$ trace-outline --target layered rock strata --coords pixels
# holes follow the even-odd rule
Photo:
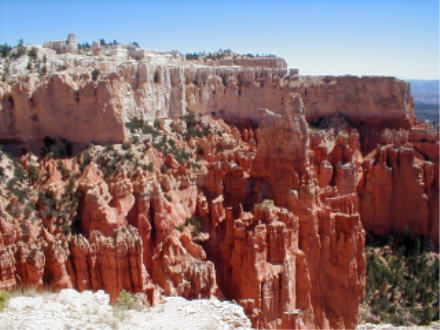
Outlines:
[[[432,127],[416,123],[407,84],[392,78],[322,77],[287,76],[285,67],[257,68],[193,65],[176,56],[155,55],[147,61],[131,60],[122,62],[115,57],[97,55],[91,60],[82,56],[56,55],[70,65],[74,60],[78,68],[50,74],[40,79],[35,76],[21,77],[13,86],[1,85],[0,133],[4,141],[31,144],[47,136],[79,144],[127,141],[122,146],[90,147],[83,153],[61,161],[24,155],[20,160],[25,170],[39,169],[39,179],[23,183],[30,192],[28,198],[36,203],[36,210],[25,211],[18,196],[5,200],[7,189],[2,189],[0,271],[0,288],[10,290],[20,287],[90,290],[106,289],[114,302],[122,289],[143,293],[150,304],[156,304],[161,294],[197,298],[235,299],[243,308],[256,328],[354,328],[359,320],[359,306],[365,290],[366,263],[363,253],[366,229],[382,235],[409,230],[412,235],[422,235],[438,242],[438,133]],[[78,202],[67,224],[60,200],[70,192],[78,192]],[[158,119],[154,129],[139,119]],[[130,121],[140,126],[131,133],[125,124]],[[100,68],[97,80],[91,78],[91,69]],[[188,116],[187,109],[205,116]]]
[[[0,139],[4,142],[20,142],[28,145],[47,136],[66,139],[74,143],[99,143],[120,142],[126,139],[127,135],[124,123],[135,118],[151,119],[181,116],[189,110],[212,115],[237,123],[258,117],[258,108],[267,108],[275,112],[284,109],[291,92],[300,94],[304,101],[307,120],[316,120],[338,113],[343,114],[353,123],[361,125],[373,124],[385,127],[408,127],[415,122],[408,84],[393,78],[344,76],[340,77],[308,77],[288,74],[284,60],[272,58],[258,60],[246,59],[246,66],[214,66],[195,64],[170,54],[151,53],[147,58],[136,60],[128,55],[121,60],[116,53],[111,56],[57,55],[46,55],[46,48],[38,48],[41,57],[46,56],[48,74],[42,77],[36,73],[29,73],[17,63],[5,63],[14,74],[8,84],[0,84]],[[93,81],[91,71],[99,69],[99,75]],[[264,61],[272,61],[268,68]]]

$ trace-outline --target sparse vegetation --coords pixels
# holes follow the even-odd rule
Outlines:
[[[6,58],[11,51],[12,51],[12,47],[10,46],[6,43],[2,45],[0,45],[0,55],[2,58]]]
[[[10,296],[9,292],[8,292],[4,290],[0,290],[0,312],[2,312],[7,306]]]
[[[243,54],[234,53],[231,49],[219,49],[218,51],[205,53],[205,51],[198,52],[186,53],[185,56],[186,60],[201,60],[205,61],[210,60],[216,60],[226,58],[243,58],[266,57],[275,57],[275,54],[255,54],[255,55],[251,53]]]
[[[168,170],[168,166],[166,164],[162,164],[161,167],[161,173],[166,173]]]
[[[200,58],[201,54],[202,53],[198,53],[194,52],[195,53],[189,53],[185,54],[186,61],[187,60],[198,60]]]
[[[45,65],[41,67],[40,71],[40,75],[43,76],[47,73],[47,69],[46,65]]]
[[[27,203],[26,204],[24,210],[26,218],[27,217],[32,213],[30,212],[33,212],[36,208],[36,206],[34,202],[30,201]]]
[[[27,158],[25,168],[17,158],[12,157],[13,161],[5,164],[2,171],[10,174],[12,170],[15,175],[7,174],[3,177],[5,187],[3,196],[10,199],[6,204],[5,211],[13,217],[27,220],[18,223],[23,234],[31,232],[27,221],[48,220],[54,223],[56,232],[65,234],[74,233],[79,231],[77,214],[81,195],[75,184],[80,173],[76,172],[74,165],[64,158],[72,155],[73,149],[71,143],[64,139],[56,139],[47,135],[42,141],[42,155],[46,158],[55,158],[56,168],[65,182],[64,186],[53,188],[44,184],[48,181],[54,169],[49,166],[41,169],[38,161],[26,150],[21,151],[21,157]],[[129,178],[134,176],[139,171],[153,172],[155,168],[150,155],[147,156],[147,151],[151,146],[165,155],[172,154],[177,162],[186,165],[177,172],[173,164],[172,170],[164,163],[158,168],[162,173],[179,172],[190,164],[200,169],[199,160],[196,154],[196,144],[192,145],[185,142],[188,133],[180,121],[181,129],[170,131],[170,125],[157,121],[148,123],[141,120],[136,120],[125,124],[127,128],[137,137],[121,144],[111,144],[104,146],[95,145],[91,143],[84,151],[77,153],[74,159],[77,161],[81,174],[90,163],[94,162],[107,178],[114,177],[124,171]],[[195,114],[191,113],[184,117],[191,136],[201,136],[212,133],[214,129],[200,119]],[[189,219],[187,225],[195,236],[199,235],[201,226],[193,219]],[[163,197],[170,202],[174,202],[170,192],[165,192]],[[43,184],[45,190],[36,189],[35,184]],[[1,152],[0,156],[5,157],[5,153]]]
[[[27,54],[34,62],[37,58],[37,51],[35,47],[32,47],[27,53]]]
[[[165,155],[169,154],[173,154],[178,163],[181,164],[189,161],[192,155],[184,149],[177,147],[175,140],[171,138],[167,138],[167,136],[162,134],[158,128],[159,124],[155,121],[154,126],[152,126],[142,120],[133,120],[135,121],[128,122],[124,125],[133,133],[138,132],[145,134],[151,134],[153,141],[153,147],[161,152]],[[164,173],[167,169],[163,168]]]
[[[93,158],[89,152],[88,151],[84,151],[83,153],[77,155],[77,160],[79,164],[80,170],[82,172],[83,172],[86,166],[90,164]]]
[[[132,293],[129,292],[124,289],[122,290],[121,290],[117,298],[117,303],[116,301],[115,307],[124,310],[128,309],[132,309],[136,307],[136,301]]]
[[[424,238],[410,238],[407,231],[403,236],[391,236],[385,240],[370,235],[366,249],[366,254],[368,266],[367,271],[367,285],[364,303],[365,308],[371,312],[365,315],[365,321],[376,323],[391,323],[395,325],[426,325],[439,318],[438,308],[439,302],[439,256],[433,252],[433,244]]]
[[[172,202],[172,198],[168,193],[164,193],[164,197],[168,200],[166,201]]]
[[[31,185],[36,183],[38,181],[40,174],[39,168],[36,166],[30,165],[28,168],[29,182]]]
[[[154,164],[152,162],[148,163],[149,164],[143,166],[143,169],[148,171],[150,172],[154,171]]]
[[[6,80],[9,75],[9,65],[10,63],[8,59],[5,59],[3,63],[3,69],[2,78],[1,76],[2,81],[6,81]]]
[[[202,228],[202,222],[200,218],[193,216],[194,217],[190,217],[187,221],[192,227],[192,233],[194,236],[198,236],[199,235]]]
[[[59,158],[65,156],[69,157],[72,156],[73,151],[73,147],[71,142],[70,142],[65,139],[60,140],[62,141],[58,141],[48,136],[46,136],[43,140],[43,145],[41,149],[41,156],[46,157]]]
[[[57,163],[57,168],[60,172],[62,176],[62,179],[65,180],[71,175],[71,171],[65,167],[64,162],[62,160],[58,160]]]
[[[186,219],[185,223],[176,227],[176,228],[179,232],[183,232],[185,228],[186,227],[187,227],[190,225],[192,235],[196,237],[199,236],[202,228],[202,221],[199,217],[195,216],[193,216]]]
[[[78,210],[78,206],[81,196],[81,192],[75,188],[73,179],[71,178],[63,193],[59,197],[52,191],[47,190],[38,192],[38,198],[37,209],[40,215],[44,218],[48,218],[52,217],[57,219],[56,223],[58,227],[63,229],[65,233],[72,232],[75,218]]]
[[[122,145],[122,149],[125,150],[129,150],[131,147],[131,143],[127,141],[125,142],[123,142]]]
[[[96,81],[100,73],[100,70],[98,69],[94,69],[91,73],[91,77],[93,81]]]
[[[61,64],[63,65],[58,65],[56,69],[58,71],[63,71],[67,69],[67,65],[65,64]]]
[[[90,44],[88,42],[84,42],[82,43],[78,43],[78,49],[81,50],[86,50],[91,48]]]
[[[144,134],[150,134],[154,137],[153,138],[161,134],[156,128],[150,125],[146,122],[142,120],[136,119],[133,121],[125,123],[126,128],[130,130],[133,133],[138,130],[142,132]]]
[[[203,123],[201,120],[197,119],[196,114],[192,111],[189,110],[182,118],[185,122],[187,127],[186,132],[184,135],[184,139],[188,140],[195,137],[202,137],[206,136],[210,134],[219,134],[223,133],[214,129],[208,124]]]
[[[19,39],[15,48],[8,52],[8,56],[12,59],[16,59],[24,55],[25,55],[26,51],[26,46],[25,48],[23,39]]]
[[[139,136],[135,135],[133,135],[131,141],[135,144],[139,144],[141,142]]]
[[[188,60],[198,60],[205,59],[203,60],[210,59],[215,60],[227,57],[232,55],[233,52],[229,49],[219,49],[218,51],[214,52],[207,52],[209,53],[203,52],[197,52],[189,53],[185,54],[185,58]]]

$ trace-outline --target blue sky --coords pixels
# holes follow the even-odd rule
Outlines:
[[[68,33],[75,33],[79,42],[101,39],[114,40],[125,43],[136,40],[142,47],[160,50],[178,49],[182,52],[199,51],[214,51],[220,48],[229,48],[237,52],[273,53],[286,59],[290,67],[298,67],[301,74],[327,74],[390,75],[405,78],[435,79],[439,77],[439,0],[383,0],[341,1],[337,0],[319,1],[315,0],[289,1],[266,0],[242,1],[237,0],[171,1],[94,0],[48,1],[0,0],[0,43],[15,44],[20,37],[28,44],[41,44],[45,41],[65,39]]]

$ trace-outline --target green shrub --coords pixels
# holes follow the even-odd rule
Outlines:
[[[144,170],[146,170],[150,172],[154,171],[154,165],[151,161],[149,164],[143,166]]]
[[[172,198],[169,194],[165,193],[164,192],[164,197],[168,200],[166,201],[172,202]]]
[[[63,65],[57,65],[56,70],[59,71],[63,71],[67,69],[67,65],[65,64],[61,64]]]
[[[88,152],[84,152],[82,159],[84,164],[86,165],[90,164],[93,158],[91,154]]]
[[[144,124],[145,124],[143,120],[136,120],[129,122],[125,123],[125,127],[129,129],[129,130],[133,132],[134,131],[137,129],[139,129],[143,128]]]
[[[14,176],[17,180],[22,181],[25,179],[26,175],[26,173],[22,165],[16,163],[14,169]]]
[[[197,119],[195,114],[194,112],[189,110],[188,113],[183,116],[183,119],[186,123],[187,128],[185,136],[184,136],[186,140],[188,140],[195,137],[202,137],[210,134],[212,130],[210,126],[208,125],[203,124],[200,120]],[[214,133],[218,133],[220,132],[216,132]]]
[[[122,148],[123,150],[127,150],[131,148],[131,143],[127,141],[122,143]]]
[[[71,175],[71,171],[65,167],[64,163],[60,160],[57,163],[57,168],[60,172],[63,180],[67,179]]]
[[[28,51],[27,55],[32,59],[35,61],[37,58],[37,54],[36,49],[37,48],[33,47]]]
[[[100,70],[98,69],[94,69],[91,73],[91,77],[93,81],[96,81],[100,73]]]
[[[196,168],[194,169],[199,169],[200,170],[201,169],[201,165],[200,164],[196,162],[193,162],[191,163],[192,167]]]
[[[40,174],[39,168],[36,166],[31,165],[31,166],[28,167],[28,172],[29,182],[31,185],[36,183],[38,181]]]
[[[189,225],[191,225],[191,231],[192,235],[197,237],[200,233],[202,228],[202,219],[198,218],[200,217],[193,216],[188,218],[187,219],[184,224],[177,226],[176,228],[179,232],[183,232],[184,228],[188,226]]]
[[[187,223],[189,223],[192,227],[192,233],[194,236],[198,236],[199,235],[202,228],[202,220],[199,218],[194,216],[187,219]]]
[[[10,297],[10,293],[4,290],[0,290],[0,312],[1,312],[6,308]]]
[[[150,134],[154,137],[160,135],[160,132],[154,127],[148,124],[142,120],[140,119],[135,119],[135,120],[125,123],[125,127],[131,131],[132,133],[139,129],[140,130],[145,134]]]
[[[6,58],[11,51],[12,49],[13,48],[6,43],[2,45],[0,45],[0,55],[2,58]]]
[[[9,215],[15,218],[17,218],[19,216],[20,212],[20,210],[18,206],[10,202],[6,207],[6,210]]]
[[[117,301],[115,305],[115,306],[121,309],[132,309],[136,307],[136,301],[132,293],[129,292],[124,289],[118,294]]]
[[[198,53],[194,52],[195,53],[187,53],[185,56],[186,60],[198,60],[200,55],[202,54]]]
[[[136,135],[132,137],[132,142],[135,144],[139,144],[141,142],[139,136],[136,136]]]
[[[7,54],[13,59],[16,59],[24,55],[25,55],[26,51],[26,46],[25,48],[23,39],[19,39],[15,48]]]
[[[30,201],[26,203],[25,207],[24,211],[25,209],[25,216],[28,217],[32,211],[34,211],[36,208],[36,206],[34,202]]]
[[[166,173],[168,170],[168,166],[166,164],[162,164],[161,167],[161,173]]]

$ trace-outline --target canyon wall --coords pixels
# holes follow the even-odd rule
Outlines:
[[[54,138],[63,138],[75,143],[86,144],[90,142],[98,143],[121,142],[126,138],[124,123],[135,118],[151,119],[180,116],[191,110],[201,113],[214,115],[232,122],[255,120],[259,108],[267,108],[277,113],[283,109],[291,92],[302,95],[305,106],[307,119],[312,120],[335,114],[343,114],[354,124],[373,124],[385,127],[409,128],[415,121],[408,84],[393,78],[344,76],[340,77],[307,77],[287,74],[284,61],[277,67],[201,66],[171,57],[156,55],[152,59],[123,61],[116,56],[87,57],[79,56],[75,58],[52,54],[47,65],[51,73],[44,77],[20,71],[17,66],[17,79],[0,86],[0,141],[21,142],[26,146],[47,136]],[[97,81],[91,80],[91,71],[95,68],[100,70]],[[59,71],[59,60],[69,69]]]
[[[161,294],[197,298],[217,297],[236,300],[244,309],[255,328],[309,328],[313,327],[352,328],[359,322],[358,306],[362,299],[365,286],[365,261],[363,253],[365,234],[360,217],[353,170],[346,170],[347,165],[336,165],[337,178],[335,183],[321,178],[320,169],[330,162],[326,156],[315,160],[314,151],[318,140],[325,143],[326,137],[316,136],[309,130],[301,97],[297,94],[290,96],[281,115],[264,109],[260,111],[260,128],[239,129],[222,121],[206,117],[213,133],[189,140],[188,145],[194,144],[200,159],[200,168],[179,164],[170,154],[166,156],[154,149],[149,149],[143,157],[154,164],[154,171],[137,171],[128,175],[130,169],[123,166],[114,178],[104,177],[99,156],[81,170],[76,158],[65,160],[64,166],[71,170],[71,180],[63,176],[60,165],[51,159],[40,159],[38,165],[43,172],[37,184],[38,191],[54,193],[55,199],[61,199],[71,183],[81,194],[77,210],[78,234],[66,229],[66,224],[47,210],[49,204],[40,193],[37,203],[39,222],[20,214],[13,219],[8,212],[2,212],[3,254],[0,260],[2,289],[13,289],[19,286],[42,288],[49,284],[54,290],[71,287],[83,290],[104,288],[114,302],[121,289],[145,293],[147,303],[156,304]],[[23,155],[21,162],[26,169],[31,166],[31,159]],[[348,162],[354,161],[359,154],[355,150]],[[177,134],[170,130],[166,133],[175,138]],[[279,145],[275,151],[270,147],[274,144]]]
[[[146,302],[156,305],[161,294],[197,298],[233,299],[243,307],[255,328],[354,328],[359,320],[359,305],[363,298],[366,280],[366,263],[363,252],[367,230],[382,235],[402,233],[408,228],[412,235],[422,235],[439,243],[438,204],[438,133],[432,126],[416,123],[408,84],[394,78],[374,77],[305,77],[287,73],[284,63],[270,62],[270,67],[211,66],[191,63],[177,56],[152,54],[148,60],[133,61],[120,49],[117,56],[54,55],[47,76],[18,75],[15,82],[1,84],[0,134],[2,142],[30,146],[48,136],[78,144],[132,141],[121,146],[92,146],[75,157],[61,160],[23,155],[19,161],[27,171],[38,167],[40,175],[36,181],[23,183],[32,193],[35,209],[28,212],[18,196],[8,195],[6,182],[14,177],[5,170],[0,207],[0,288],[10,290],[20,287],[51,288],[106,289],[114,302],[121,289],[144,293]],[[78,191],[78,204],[69,223],[61,211],[73,198],[57,204],[70,191]],[[157,124],[131,132],[124,124],[135,119],[157,120]],[[67,64],[67,69],[57,70],[55,59]],[[91,77],[94,68],[99,68],[97,79]],[[116,173],[108,174],[111,166],[117,168]]]

